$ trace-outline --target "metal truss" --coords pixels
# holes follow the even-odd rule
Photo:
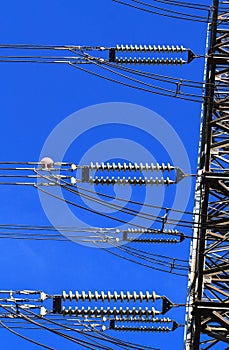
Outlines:
[[[213,0],[213,11],[210,30],[210,45],[207,58],[205,92],[205,98],[201,131],[199,162],[199,175],[197,179],[194,218],[194,239],[192,243],[189,280],[189,291],[187,317],[186,342],[185,350],[212,349],[229,349],[229,220],[229,30],[228,26],[229,6],[229,1],[219,2],[219,0]]]

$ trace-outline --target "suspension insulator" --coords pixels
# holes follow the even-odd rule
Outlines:
[[[173,330],[168,327],[152,327],[142,326],[138,327],[128,326],[114,326],[113,329],[111,325],[110,328],[111,329],[117,331],[124,331],[141,332],[169,332]]]
[[[166,179],[162,178],[160,179],[156,177],[157,178],[153,178],[151,177],[148,179],[147,177],[143,178],[139,177],[140,178],[133,177],[135,178],[127,177],[129,178],[122,177],[124,178],[116,177],[118,178],[111,177],[113,178],[105,177],[107,178],[101,177],[94,177],[96,178],[90,177],[89,182],[90,184],[101,185],[105,185],[103,184],[110,185],[108,184],[116,185],[114,184],[121,185],[135,185],[133,186],[140,185],[157,185],[155,186],[162,185],[166,185],[168,186],[175,183],[176,182],[172,180],[167,177]]]
[[[164,230],[148,228],[129,228],[126,230],[123,231],[125,232],[135,234],[165,234],[178,236],[182,234],[184,233],[177,231],[179,230],[174,230],[164,229]]]
[[[164,238],[158,239],[144,239],[138,238],[140,239],[132,238],[134,239],[128,238],[130,239],[126,240],[134,243],[161,243],[172,244],[181,243],[181,241],[176,239],[162,239]]]
[[[150,318],[152,319],[136,318],[133,317],[126,319],[127,318],[117,317],[113,320],[116,322],[128,323],[132,322],[130,323],[171,323],[176,322],[171,319],[169,318]]]
[[[181,44],[181,46],[175,45],[177,46],[161,45],[163,46],[157,45],[116,45],[115,51],[128,52],[161,52],[182,53],[186,51],[188,50],[182,46]]]
[[[109,302],[113,301],[116,302],[120,301],[121,302],[128,301],[128,302],[132,301],[136,302],[137,301],[143,302],[144,301],[148,302],[150,301],[154,302],[160,298],[155,292],[151,293],[147,291],[144,293],[141,291],[138,293],[135,291],[131,293],[129,291],[125,292],[121,291],[119,293],[115,291],[112,294],[109,290],[106,294],[104,291],[99,292],[95,291],[94,294],[90,291],[87,293],[83,290],[80,294],[77,290],[74,294],[71,290],[68,295],[65,291],[63,291],[62,296],[62,297],[64,301],[68,300],[73,301],[71,300],[76,300],[76,302],[83,301],[81,302],[90,301],[96,301]]]
[[[147,58],[133,57],[135,58],[129,57],[130,58],[126,57],[116,57],[115,59],[115,63],[118,64],[144,64],[155,65],[182,65],[188,62],[180,58],[174,58],[176,59],[168,58]]]
[[[171,172],[169,171],[176,169],[168,163],[169,164],[166,164],[162,163],[161,165],[158,163],[155,164],[151,163],[144,163],[146,164],[141,163],[137,163],[131,164],[133,163],[128,163],[128,164],[124,162],[123,164],[119,163],[114,163],[114,161],[111,165],[109,162],[99,164],[97,161],[95,164],[91,162],[89,166],[90,171],[91,170],[100,171],[148,171],[160,171],[164,172],[166,171]]]
[[[62,312],[63,316],[67,315],[71,315],[70,316],[74,314],[76,317],[81,316],[79,317],[84,317],[88,316],[89,317],[93,316],[98,317],[114,317],[118,316],[125,317],[133,316],[135,317],[139,316],[140,317],[144,316],[146,318],[151,318],[155,316],[153,315],[160,314],[160,311],[155,310],[155,308],[148,309],[147,307],[143,309],[140,307],[136,309],[135,307],[131,308],[131,309],[127,307],[127,308],[123,309],[122,307],[118,308],[114,307],[115,308],[109,308],[105,309],[101,307],[100,309],[96,308],[92,309],[89,306],[86,310],[84,307],[80,308],[76,307],[77,308],[73,309],[70,306],[68,309],[64,308],[63,307]]]

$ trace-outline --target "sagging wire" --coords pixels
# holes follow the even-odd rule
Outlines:
[[[32,339],[32,338],[27,337],[21,334],[10,327],[6,325],[1,321],[0,320],[0,325],[4,328],[10,332],[23,339],[29,342],[39,346],[46,349],[51,350],[55,350],[55,349],[48,346]]]
[[[123,5],[139,10],[149,13],[171,18],[184,20],[197,22],[204,23],[208,23],[210,15],[211,9],[211,7],[205,9],[207,12],[207,16],[202,16],[189,14],[184,12],[175,11],[168,8],[165,8],[149,4],[141,1],[135,0],[129,0],[129,2],[125,1],[117,0],[112,0],[112,1],[117,3]],[[169,4],[170,6],[173,4]]]
[[[133,74],[146,77],[143,72],[138,74],[136,70],[132,70],[115,63],[113,63],[105,59],[89,55],[85,50],[111,50],[108,48],[102,47],[72,46],[67,46],[57,47],[53,46],[19,45],[15,45],[0,45],[0,48],[5,48],[38,49],[42,48],[48,50],[48,49],[57,50],[66,50],[77,53],[78,57],[69,57],[67,56],[62,58],[58,56],[54,60],[53,56],[39,56],[41,60],[39,63],[46,63],[47,58],[49,63],[62,63],[70,65],[75,68],[96,76],[128,87],[155,94],[187,100],[194,102],[202,102],[204,97],[200,95],[186,93],[181,91],[181,86],[186,86],[185,80],[181,79],[177,79],[174,81],[175,78],[163,76],[160,78],[153,75],[155,79],[159,80],[161,79],[168,84],[174,82],[175,86],[174,90],[168,89],[164,87],[153,85],[130,76],[120,73],[123,71]],[[112,74],[124,79],[124,81],[113,78],[79,66],[83,64],[90,65],[95,65],[98,69],[103,69]],[[166,64],[166,60],[164,61],[159,59],[159,63],[163,63]],[[193,57],[202,57],[194,55]],[[133,82],[133,84],[127,82],[129,81]],[[27,61],[31,63],[31,60]]]
[[[41,188],[34,185],[39,190],[57,199],[59,199],[65,201],[67,203],[71,204],[75,206],[75,203],[73,202],[67,201],[69,200],[64,200],[64,199],[57,196]],[[140,263],[130,259],[124,257],[124,259],[131,261],[143,266],[148,267],[149,267],[148,265]],[[112,245],[113,244],[114,244],[113,240],[109,240],[109,237],[108,239],[108,243]],[[106,250],[106,248],[102,247],[100,247],[108,252],[110,252],[115,255],[116,254],[110,251],[111,250]],[[116,220],[124,223],[124,220],[118,219]],[[100,213],[101,215],[106,217],[108,215]],[[99,243],[93,242],[95,245]],[[161,271],[167,272],[169,271],[162,270]],[[90,209],[89,211],[93,212],[94,211]],[[118,246],[118,249],[120,249],[120,246]],[[173,264],[170,266],[173,267]],[[183,274],[183,276],[187,276],[185,275]],[[154,268],[152,267],[151,267],[152,269]],[[169,272],[172,273],[172,272],[173,271]],[[117,253],[116,255],[118,256]]]
[[[119,201],[125,201],[125,199],[120,198],[104,194],[104,193],[92,191],[81,187],[77,185],[77,190],[73,187],[64,187],[65,189],[78,195],[83,197],[85,194],[81,191],[88,193],[95,194],[99,194],[105,198],[115,199]],[[194,223],[189,220],[181,220],[178,222],[171,218],[167,218],[166,224],[176,224],[178,226],[193,228],[193,224],[196,227],[201,227],[201,223]],[[150,204],[133,201],[129,200],[128,203],[138,205],[144,205],[145,207],[156,208],[170,212],[180,212],[185,214],[192,215],[192,212],[181,211],[171,208],[155,206]],[[50,177],[45,176],[37,172],[36,169],[32,170],[42,178],[52,180],[51,184],[54,184],[52,179],[55,178],[58,182],[58,184],[56,180],[55,184],[59,186],[60,178],[55,176],[53,173],[50,173]],[[157,217],[151,214],[139,214],[142,215],[149,220],[154,220],[163,224],[163,217]],[[85,196],[84,198],[94,201],[98,202],[103,205],[110,206],[106,201],[101,201],[101,199],[98,199],[91,196]],[[139,212],[130,208],[125,208],[124,212],[127,214],[135,215]],[[69,186],[71,185],[62,178],[60,182],[63,182],[65,186]],[[214,223],[210,225],[208,222],[207,226],[208,228],[215,227]],[[115,204],[117,210],[123,210],[122,207]],[[185,238],[191,238],[193,237],[185,234]],[[30,185],[35,186],[31,182]],[[84,208],[85,211],[89,208]],[[114,209],[114,205],[112,208]],[[15,183],[18,184],[20,183]]]

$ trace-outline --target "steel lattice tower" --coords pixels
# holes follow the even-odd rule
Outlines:
[[[203,114],[200,139],[199,168],[196,186],[194,221],[194,238],[191,253],[189,281],[189,304],[187,318],[186,350],[209,349],[221,349],[229,343],[228,331],[229,327],[229,271],[228,232],[229,180],[228,172],[229,156],[229,52],[229,38],[228,19],[229,1],[213,0],[213,13],[209,31],[210,41],[206,64],[205,100],[203,107]]]

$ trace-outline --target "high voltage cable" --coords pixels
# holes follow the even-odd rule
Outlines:
[[[157,222],[163,223],[163,217],[159,217],[155,215],[151,214],[145,213],[142,214],[137,211],[130,208],[127,208],[123,209],[123,207],[115,204],[110,205],[110,204],[105,201],[88,196],[84,195],[81,191],[76,190],[75,191],[73,187],[68,188],[69,184],[67,182],[67,187],[65,181],[61,179],[61,181],[65,183],[65,186],[58,182],[58,185],[65,189],[78,195],[99,203],[105,205],[103,206],[107,206],[118,209],[126,214],[133,215],[137,215],[144,218],[145,219],[150,220],[154,220]],[[179,220],[179,222],[175,219],[168,218],[166,222],[166,224],[176,224],[176,226],[187,227],[193,228],[193,221],[183,220]],[[70,202],[68,203],[85,210],[96,213],[100,215],[104,215],[102,214],[89,208],[83,207],[73,202],[69,201]],[[111,218],[116,221],[123,222],[123,220],[119,221],[120,219],[104,214],[105,217]],[[132,225],[140,228],[144,228],[144,227],[134,224]],[[45,176],[40,176],[44,178],[50,180],[50,178]],[[194,226],[196,227],[200,227],[200,223]],[[212,226],[209,224],[205,225],[209,228]],[[215,227],[214,222],[212,225],[213,229]],[[53,195],[49,193],[51,192],[46,191],[48,194]],[[57,196],[58,198],[59,199],[63,200],[63,199]],[[56,177],[52,175],[54,178]],[[125,223],[129,223],[127,222],[125,221]],[[40,186],[39,189],[41,190]],[[115,197],[112,198],[115,199]],[[67,199],[66,202],[68,202]]]
[[[89,60],[92,64],[96,65],[102,69],[106,70],[110,72],[120,76],[123,78],[127,79],[136,83],[139,83],[148,88],[153,88],[151,89],[160,90],[164,92],[162,94],[166,96],[171,96],[172,93],[172,97],[185,98],[189,99],[190,101],[194,101],[193,99],[201,98],[202,100],[202,95],[198,95],[185,93],[181,92],[177,93],[177,97],[176,94],[176,90],[172,90],[157,86],[153,85],[137,79],[136,78],[132,78],[116,71],[108,67],[106,67],[106,63],[104,62],[102,65],[98,62],[97,64],[95,60],[91,61]],[[155,92],[151,90],[150,91],[146,89],[146,91],[157,93],[159,93],[160,92]],[[117,66],[113,66],[115,65],[111,66],[116,69],[117,69]],[[76,68],[82,68],[80,67],[76,66],[78,67]],[[107,61],[107,65],[109,64]]]
[[[144,214],[140,213],[134,209],[128,208],[123,209],[123,207],[116,204],[115,205],[111,205],[105,201],[83,194],[82,191],[96,194],[94,191],[87,190],[79,187],[80,186],[77,186],[81,191],[73,189],[75,188],[73,187],[68,188],[70,187],[67,186],[71,185],[62,179],[61,180],[66,185],[59,184],[59,182],[58,181],[58,185],[60,185],[65,189],[68,191],[73,192],[73,193],[96,202],[122,211],[127,214],[134,215],[138,214],[143,217],[147,219],[153,219],[157,221],[158,222],[163,223],[163,217],[161,218],[154,215],[148,213]],[[176,223],[177,226],[190,227],[194,226],[192,221],[184,220],[180,220],[178,224],[175,219],[170,219],[170,218],[165,222],[168,224],[172,224]],[[165,210],[177,212],[181,212],[183,211],[178,211],[174,209],[170,208],[155,206],[146,204],[146,206],[163,209]],[[101,193],[100,192],[101,196],[103,196],[109,198],[125,201],[124,199],[118,198]],[[52,173],[50,178],[39,174],[39,176],[50,180],[55,177]],[[144,203],[136,202],[130,200],[129,202],[135,204],[144,205]],[[212,224],[206,224],[209,229],[212,226],[214,229],[214,223]],[[184,210],[184,214],[188,214],[192,215],[192,213],[190,212],[185,212]],[[56,181],[57,180],[60,181],[60,178],[56,177]],[[86,210],[89,208],[83,208],[79,206],[80,207],[82,209]],[[199,226],[197,223],[196,227],[200,227],[200,223]],[[33,182],[30,184],[34,186]],[[78,206],[77,204],[75,202],[75,206]],[[188,236],[186,237],[190,238],[192,237]],[[116,220],[115,218],[112,219]]]
[[[53,182],[52,178],[56,177],[53,174],[51,178],[43,175],[39,176],[51,181],[50,184],[51,185],[55,184],[60,186],[66,190],[75,194],[82,197],[87,198],[95,202],[114,208],[118,209],[126,214],[133,215],[138,215],[148,220],[154,220],[157,222],[163,223],[163,217],[159,217],[152,214],[145,213],[140,213],[134,209],[128,208],[123,209],[123,207],[116,204],[110,204],[105,201],[86,195],[79,191],[74,189],[74,187],[67,187],[71,185],[63,180],[64,179],[57,178],[58,182]],[[176,219],[168,218],[165,224],[176,224],[177,226],[188,227],[193,227],[193,222],[186,220],[180,220],[178,223]],[[103,215],[96,211],[89,208],[84,207],[69,200],[68,203],[77,207],[84,210],[92,212],[99,215]],[[33,183],[14,183],[20,185],[31,185],[37,188],[41,189],[40,185],[37,185]],[[106,216],[109,218],[121,222],[126,223],[126,221],[120,220],[111,216]],[[213,224],[206,224],[206,227],[210,228],[215,226],[213,222]],[[113,199],[117,199],[114,197],[102,194],[106,197],[112,197]],[[140,228],[144,228],[139,225],[132,225]],[[66,184],[64,185],[59,183],[60,180]],[[196,227],[200,227],[200,223],[194,226]],[[80,189],[84,191],[90,191],[85,189],[84,189]],[[50,192],[46,191],[47,194],[51,195]],[[57,197],[55,197],[62,200],[64,199]],[[9,184],[15,184],[13,183],[6,183]],[[120,198],[117,200],[121,200]]]
[[[128,346],[127,350],[134,349],[139,349],[138,345],[133,343],[127,342],[124,341],[117,338],[111,337],[104,334],[101,332],[98,332],[95,328],[88,325],[83,324],[83,326],[90,329],[90,331],[100,333],[102,333],[103,334],[99,334],[99,337],[94,335],[92,335],[87,333],[88,336],[102,340],[105,340],[102,338],[107,338],[114,343],[114,342],[118,345],[122,347],[125,346],[125,347]],[[82,334],[82,331],[71,328],[69,326],[61,325],[61,324],[49,319],[46,317],[42,317],[34,313],[30,310],[29,313],[41,319],[47,320],[46,321],[63,327],[67,329],[68,331],[69,327],[71,331],[78,332]],[[145,349],[154,350],[158,350],[149,346],[144,346],[140,349],[144,350]],[[78,321],[79,323],[83,323],[79,320]],[[85,337],[85,332],[84,335]]]
[[[185,86],[188,87],[187,80],[183,80],[179,78],[165,77],[167,76],[154,75],[148,76],[148,73],[132,70],[125,67],[121,67],[119,64],[115,64],[99,57],[94,57],[83,51],[86,50],[109,50],[111,49],[102,47],[70,46],[52,46],[13,44],[9,45],[5,44],[0,46],[0,48],[31,49],[37,49],[66,50],[76,53],[80,57],[63,57],[61,62],[61,57],[57,56],[58,60],[51,60],[53,56],[38,56],[44,59],[49,58],[49,63],[62,63],[71,65],[71,66],[101,78],[123,85],[133,88],[152,93],[189,100],[195,102],[202,102],[204,96],[182,92],[179,87]],[[121,71],[145,77],[146,78],[152,78],[152,76],[157,80],[167,83],[172,83],[172,79],[174,82],[175,88],[174,90],[168,89],[164,87],[153,85],[121,73]],[[83,63],[95,65],[100,69],[104,69],[112,74],[120,76],[122,79],[126,79],[127,82],[123,81],[97,73],[79,65]],[[77,62],[76,58],[78,58],[82,60]],[[28,56],[28,60],[34,56]],[[128,80],[134,83],[128,83]],[[158,61],[162,63],[162,59]],[[200,57],[199,55],[194,57]],[[31,60],[27,61],[31,63]],[[81,61],[85,59],[85,62]],[[138,85],[134,85],[135,82]]]
[[[87,69],[80,66],[69,63],[72,67],[101,78],[124,86],[151,93],[164,96],[177,98],[190,101],[193,102],[201,102],[203,101],[203,97],[204,96],[200,95],[181,93],[177,93],[177,90],[171,90],[149,84],[134,78],[129,77],[122,74],[114,71],[109,68],[105,67],[107,63],[101,64],[94,62],[96,61],[91,61],[92,64],[96,65],[101,68],[107,70],[128,80],[134,81],[135,82],[141,84],[146,87],[135,85],[122,81],[103,75]],[[117,67],[113,65],[113,68],[117,69]],[[152,88],[156,90],[160,91],[156,91],[152,90]]]
[[[112,0],[113,2],[133,8],[149,13],[159,15],[164,17],[168,17],[176,19],[180,19],[184,20],[197,22],[204,23],[208,23],[208,18],[206,15],[205,17],[196,15],[187,14],[187,13],[170,10],[170,9],[152,5],[140,1],[134,0],[130,0],[137,4],[152,8],[154,10],[149,10],[149,9],[132,4],[125,1],[117,0]],[[181,14],[180,15],[180,16],[177,15]]]
[[[181,7],[185,7],[200,10],[210,10],[211,7],[207,5],[198,3],[185,2],[181,1],[167,0],[150,0],[153,2],[163,3],[169,5]]]
[[[18,318],[22,318],[23,320],[35,325],[40,328],[49,331],[66,339],[75,342],[84,347],[89,348],[93,350],[95,347],[91,348],[91,345],[96,347],[98,349],[110,350],[113,349],[103,344],[99,344],[95,339],[105,342],[109,341],[116,345],[120,348],[123,348],[127,350],[131,349],[154,350],[159,350],[148,346],[140,346],[136,344],[128,342],[123,341],[117,338],[112,337],[105,335],[100,332],[96,332],[94,327],[90,327],[83,323],[82,325],[87,327],[91,332],[95,332],[96,336],[95,334],[86,333],[79,329],[76,329],[62,323],[57,322],[46,317],[42,316],[36,314],[30,310],[26,309],[26,310],[18,305],[18,309],[24,310],[28,314],[33,315],[30,317],[26,316],[19,310],[17,314],[10,309],[10,310],[5,307],[2,304],[1,307]],[[87,339],[92,338],[93,340],[93,344],[92,342],[69,336],[64,333],[60,332],[53,328],[48,327],[42,322],[46,320],[46,324],[54,325],[65,329],[65,331],[69,331],[69,330],[73,332],[81,335]],[[42,323],[37,322],[33,319],[34,317],[39,319]],[[79,323],[81,321],[76,319]]]
[[[166,14],[169,13],[176,15],[183,15],[193,20],[193,18],[197,19],[198,20],[206,20],[206,17],[204,16],[194,15],[186,13],[173,10],[172,10],[167,7],[165,8],[153,5],[152,5],[149,3],[143,1],[137,0],[129,0],[131,1],[138,4],[158,10],[161,10],[166,12]],[[155,3],[155,2],[165,4],[170,6],[174,5],[172,4],[162,0],[150,0]],[[194,6],[192,9],[196,9]],[[210,11],[210,6],[209,9]]]

